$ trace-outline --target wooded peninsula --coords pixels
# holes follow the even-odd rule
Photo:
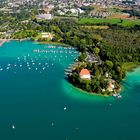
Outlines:
[[[116,24],[104,22],[95,24],[89,23],[91,24],[84,23],[80,24],[79,19],[67,18],[58,18],[51,20],[36,20],[35,18],[28,20],[24,21],[18,20],[14,20],[12,17],[9,28],[1,28],[0,32],[7,32],[7,30],[11,31],[7,36],[1,35],[1,38],[14,39],[29,39],[38,41],[43,42],[65,44],[76,48],[80,53],[79,57],[75,60],[75,64],[70,71],[66,72],[67,78],[73,85],[92,94],[97,93],[95,94],[110,95],[118,95],[121,90],[121,82],[125,77],[127,70],[130,70],[138,65],[140,61],[140,25],[130,26],[123,26],[120,24]],[[124,22],[121,20],[120,18],[120,22]]]

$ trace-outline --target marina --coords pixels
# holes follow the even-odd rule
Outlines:
[[[140,85],[140,72],[139,68],[133,71],[128,73],[126,79],[122,85],[124,89],[121,94],[123,98],[119,99],[116,97],[107,97],[95,95],[90,95],[72,86],[65,78],[65,72],[69,72],[75,66],[79,64],[75,61],[79,54],[75,49],[69,49],[58,46],[49,48],[46,44],[42,45],[35,44],[34,42],[28,41],[18,42],[20,41],[9,41],[4,44],[4,47],[0,47],[0,104],[1,115],[0,116],[0,138],[3,140],[38,140],[43,139],[54,140],[58,139],[79,140],[77,139],[84,140],[88,138],[100,140],[106,139],[117,140],[124,140],[139,139],[139,132],[140,124],[139,119],[140,115],[139,111]],[[37,49],[47,51],[47,53],[37,52],[38,53],[32,51]],[[130,115],[135,116],[135,120],[131,118]],[[113,131],[111,126],[115,126]],[[132,133],[134,134],[132,138]]]

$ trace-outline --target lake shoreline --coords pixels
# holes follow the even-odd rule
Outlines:
[[[94,93],[88,92],[82,89],[75,86],[71,83],[68,81],[72,86],[81,92],[83,92],[85,94],[92,95],[90,96],[95,96],[96,95],[97,96],[110,97],[114,94],[108,95],[106,95]],[[43,42],[35,41],[35,42],[39,43],[40,44],[46,44],[61,45],[66,47],[70,46],[69,45],[61,43],[55,42],[45,42],[47,41]],[[138,67],[140,66],[139,64],[132,63],[135,64],[134,66],[128,69],[127,68],[127,72],[131,72],[132,71]],[[13,40],[18,41],[25,41],[30,39],[21,39],[23,40],[19,39],[11,39],[8,41],[13,41],[11,40],[15,41]],[[120,92],[116,93],[119,94],[122,92],[122,84],[120,84],[121,88]],[[32,41],[34,42],[33,40],[29,40]],[[126,79],[122,80],[125,81],[125,80]]]
[[[70,45],[62,43],[56,42],[51,42],[43,41],[41,42],[37,41],[38,43],[43,44],[50,44],[57,45],[61,45],[65,47],[69,47]]]

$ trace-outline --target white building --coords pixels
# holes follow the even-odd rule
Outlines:
[[[53,35],[49,32],[43,32],[45,33],[41,33],[42,37],[42,38],[51,39],[52,40],[53,39]]]
[[[37,19],[45,19],[49,20],[53,18],[51,14],[39,14],[38,16],[37,14]]]
[[[113,91],[115,87],[113,83],[110,82],[108,87],[108,91],[112,92]]]

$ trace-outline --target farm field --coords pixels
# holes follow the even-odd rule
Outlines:
[[[80,26],[87,29],[108,29],[110,27],[108,26],[101,26],[103,25],[99,26],[95,25],[88,26],[84,25],[86,26]]]
[[[110,25],[116,24],[121,25],[127,27],[132,27],[136,25],[140,25],[140,20],[138,19],[134,20],[130,20],[124,19],[123,20],[119,19],[109,19],[95,18],[82,18],[78,20],[78,24],[85,25],[90,25],[105,24],[112,24]]]

